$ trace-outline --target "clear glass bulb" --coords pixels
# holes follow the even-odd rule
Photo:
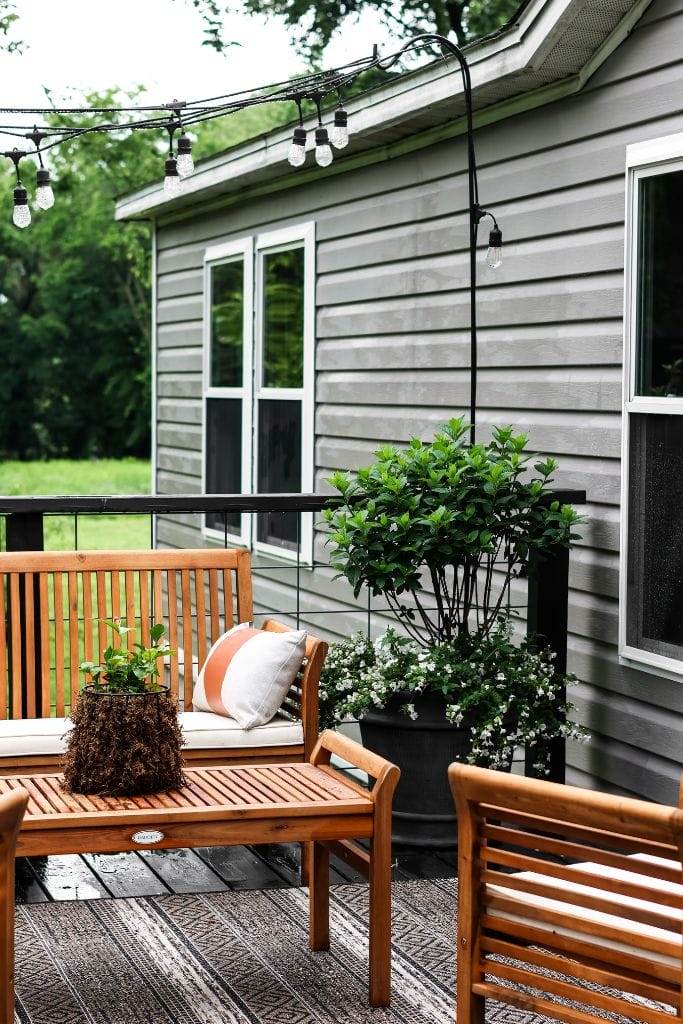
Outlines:
[[[15,205],[13,209],[13,222],[16,227],[21,228],[27,228],[31,223],[31,214],[29,206],[26,203],[21,205]]]
[[[181,190],[181,177],[177,174],[172,175],[167,175],[164,179],[164,191],[167,196],[174,197],[180,194]]]
[[[179,153],[177,157],[177,166],[178,174],[182,177],[186,177],[190,175],[194,172],[194,162],[191,153]]]
[[[45,185],[39,185],[36,190],[36,204],[40,209],[45,210],[49,209],[54,205],[55,199],[53,190],[50,184]]]
[[[330,136],[330,140],[333,146],[337,149],[342,149],[349,145],[349,135],[347,126],[335,125],[331,128]]]
[[[289,149],[287,158],[290,165],[294,167],[300,167],[305,163],[306,157],[306,151],[305,146],[298,143],[292,143]]]
[[[498,268],[502,263],[502,246],[489,246],[486,255],[486,263],[489,268],[494,269]]]
[[[316,145],[315,152],[315,158],[318,165],[322,167],[327,167],[333,162],[333,155],[331,147],[327,144],[323,144],[321,145]]]

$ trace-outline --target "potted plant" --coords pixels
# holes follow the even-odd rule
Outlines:
[[[150,646],[137,642],[128,646],[123,644],[131,630],[117,620],[106,623],[119,639],[118,645],[111,644],[103,651],[101,664],[83,662],[80,667],[90,681],[82,690],[71,716],[73,727],[69,733],[63,768],[65,788],[72,792],[118,796],[130,796],[175,789],[183,784],[181,749],[182,735],[178,721],[176,702],[160,680],[159,660],[174,653],[164,641],[164,625],[158,623],[150,629]]]
[[[551,738],[582,733],[568,718],[571,708],[560,696],[570,678],[554,673],[551,651],[535,649],[533,637],[516,644],[513,637],[512,583],[527,570],[529,553],[571,543],[579,517],[574,509],[551,500],[550,486],[557,463],[552,458],[533,460],[524,453],[528,438],[508,427],[494,429],[489,444],[468,445],[468,426],[463,419],[452,419],[428,444],[414,439],[405,450],[383,445],[376,453],[376,462],[354,476],[337,472],[330,480],[343,497],[340,505],[324,513],[330,529],[331,564],[351,582],[356,596],[367,586],[374,597],[383,598],[400,623],[404,636],[391,630],[372,644],[358,637],[330,651],[323,675],[322,707],[329,720],[359,719],[364,742],[402,767],[402,780],[395,802],[395,839],[434,847],[454,845],[454,817],[446,780],[446,765],[457,759],[502,769],[509,768],[515,747],[528,743],[538,751],[540,772]]]

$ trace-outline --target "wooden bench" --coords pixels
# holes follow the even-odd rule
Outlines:
[[[353,852],[356,838],[369,839],[369,853],[357,847],[357,856],[367,861],[370,881],[369,935],[369,999],[371,1006],[387,1006],[390,998],[391,807],[400,769],[356,744],[329,731],[322,734],[307,763],[192,768],[187,771],[187,784],[180,790],[134,798],[108,798],[64,793],[59,775],[38,774],[0,778],[0,797],[28,792],[29,802],[16,848],[17,857],[85,852],[98,853],[200,846],[294,842],[310,844],[309,943],[313,950],[328,950],[330,943],[329,914],[329,847],[342,839]],[[330,757],[335,752],[376,780],[370,792],[330,767]],[[11,1024],[10,1014],[0,1018],[0,1024]],[[291,948],[283,949],[283,956],[290,956]]]
[[[459,827],[457,1010],[458,1024],[483,1024],[486,997],[570,1024],[602,1024],[607,1013],[649,1024],[668,1024],[682,1016],[683,946],[683,810],[456,764],[449,768]]]
[[[212,643],[235,623],[253,620],[251,564],[247,550],[186,550],[0,553],[0,775],[53,771],[63,751],[68,715],[84,682],[79,666],[81,660],[96,660],[113,636],[104,619],[119,618],[148,642],[151,624],[164,622],[171,647],[179,653],[164,666],[164,680],[177,698],[186,740],[184,755],[188,765],[303,761],[310,756],[318,735],[318,683],[327,645],[316,637],[308,637],[305,664],[291,689],[280,713],[271,723],[245,733],[233,720],[192,709],[193,680]],[[262,629],[282,632],[290,627],[268,619]]]

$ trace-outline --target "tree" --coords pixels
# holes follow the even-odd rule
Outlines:
[[[113,214],[115,196],[159,174],[161,140],[141,131],[112,138],[95,132],[51,151],[49,159],[58,201],[50,211],[35,211],[30,229],[19,232],[11,223],[11,179],[5,171],[0,204],[0,359],[6,371],[0,375],[0,456],[21,458],[110,456],[147,453],[149,445],[149,230],[145,224],[115,224]],[[20,165],[24,182],[31,189],[35,166],[29,158]],[[113,94],[87,96],[87,102],[108,106],[115,99]],[[54,125],[65,120],[56,114],[49,119]],[[85,125],[91,118],[78,118]]]
[[[320,63],[325,48],[347,17],[359,16],[364,10],[375,9],[383,22],[400,40],[422,32],[437,32],[444,35],[454,34],[460,45],[499,29],[509,20],[520,6],[520,0],[242,0],[242,7],[215,0],[189,0],[202,18],[205,26],[205,44],[221,52],[234,43],[225,39],[223,33],[223,14],[240,9],[252,14],[281,17],[295,32],[297,49],[313,64]]]
[[[115,197],[162,176],[167,141],[163,133],[122,131],[111,134],[91,133],[48,151],[57,203],[49,212],[34,210],[32,226],[21,232],[11,224],[12,172],[6,165],[0,168],[0,365],[0,458],[94,457],[147,454],[149,450],[150,394],[150,238],[147,224],[114,222]],[[255,108],[198,126],[197,154],[208,154],[272,126],[279,112],[275,107]],[[85,96],[83,105],[106,106],[144,102],[140,94],[126,95],[113,91]],[[98,123],[98,115],[63,116],[55,114],[46,118],[52,125],[77,124],[83,127]],[[20,166],[23,182],[32,191],[36,165],[29,156]]]

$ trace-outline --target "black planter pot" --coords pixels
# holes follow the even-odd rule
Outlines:
[[[447,777],[447,768],[453,761],[465,761],[471,747],[470,729],[453,726],[445,717],[445,702],[439,695],[427,694],[415,699],[414,704],[418,717],[413,721],[399,710],[384,710],[367,713],[360,723],[363,745],[400,766],[402,775],[394,798],[392,837],[395,844],[426,849],[446,849],[457,847],[457,819]]]

